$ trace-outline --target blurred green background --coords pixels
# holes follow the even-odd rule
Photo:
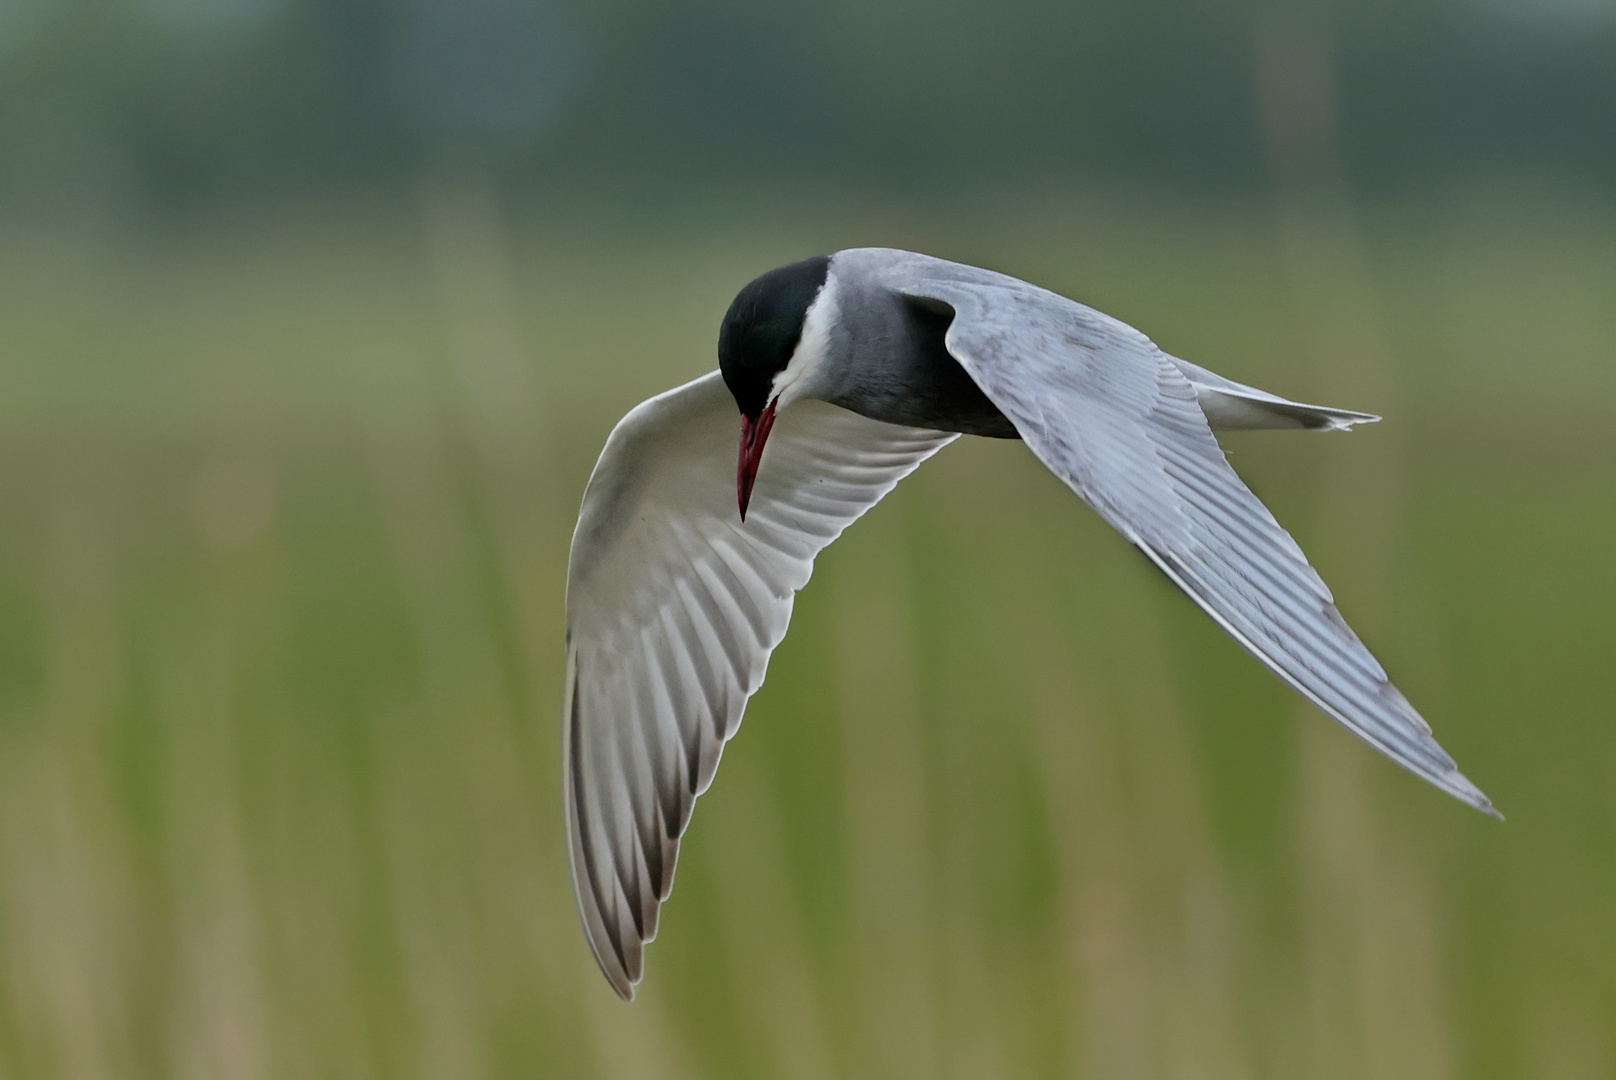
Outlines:
[[[0,1078],[585,1077],[1616,1078],[1616,627],[1616,9],[1601,0],[1461,0],[1278,7],[1188,0],[1001,5],[343,0],[0,0]],[[612,423],[642,398],[713,367],[716,325],[739,285],[780,262],[863,243],[906,246],[1026,276],[1135,323],[1174,353],[1282,394],[1386,415],[1350,437],[1261,432],[1227,439],[1234,462],[1309,550],[1350,618],[1508,822],[1496,823],[1412,779],[1301,703],[1184,601],[1018,445],[968,440],[922,470],[828,552],[694,826],[637,1002],[619,1003],[588,957],[566,878],[558,778],[564,560],[582,485]]]

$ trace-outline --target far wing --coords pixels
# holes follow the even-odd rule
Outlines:
[[[948,305],[957,313],[944,339],[950,352],[1018,429],[1031,450],[1258,659],[1334,719],[1400,764],[1478,809],[1495,814],[1487,797],[1457,770],[1454,762],[1334,607],[1332,595],[1296,544],[1228,464],[1185,372],[1138,330],[1066,298],[1001,275],[977,270],[978,278],[912,281],[901,288],[906,295]]]
[[[795,592],[808,582],[815,556],[919,464],[957,435],[880,423],[822,402],[802,400],[781,412],[770,435],[744,524],[737,514],[735,476],[741,417],[718,372],[641,403],[613,429],[589,483],[572,546],[568,586],[568,646],[565,700],[565,793],[570,863],[576,898],[593,952],[614,988],[627,999],[641,976],[643,947],[656,933],[660,905],[670,892],[679,844],[696,798],[710,783],[725,742],[736,733],[747,700],[761,685],[770,653],[786,633]]]

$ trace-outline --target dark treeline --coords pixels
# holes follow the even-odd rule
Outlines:
[[[0,25],[0,190],[15,195],[110,183],[157,207],[185,207],[218,199],[391,187],[445,160],[488,162],[509,185],[802,175],[870,184],[970,185],[1049,180],[1152,183],[1191,190],[1240,190],[1266,175],[1256,44],[1276,16],[1261,8],[1184,0],[996,4],[894,0],[833,4],[647,0],[457,0],[62,0],[12,7]],[[1463,5],[1373,3],[1314,7],[1309,16],[1345,173],[1363,187],[1415,185],[1455,173],[1499,168],[1616,184],[1616,16],[1594,4],[1486,1]]]

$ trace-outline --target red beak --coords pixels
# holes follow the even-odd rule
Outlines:
[[[744,522],[765,444],[774,422],[776,411],[776,402],[770,402],[755,421],[743,414],[742,418],[737,475],[737,491],[740,516]]]

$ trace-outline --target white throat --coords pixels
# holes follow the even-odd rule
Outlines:
[[[840,320],[837,281],[833,273],[828,275],[826,281],[807,310],[800,339],[788,365],[774,377],[770,400],[777,400],[780,409],[804,397],[814,397],[827,388],[831,336]]]

